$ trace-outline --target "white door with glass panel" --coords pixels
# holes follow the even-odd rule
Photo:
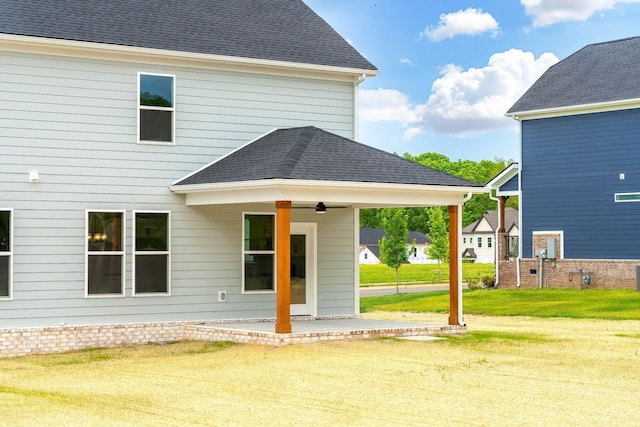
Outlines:
[[[317,228],[316,223],[291,223],[291,315],[316,315],[316,232]]]

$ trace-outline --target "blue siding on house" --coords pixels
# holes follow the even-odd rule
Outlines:
[[[516,175],[513,177],[503,185],[500,187],[500,191],[518,191],[519,187],[518,186],[518,175]]]
[[[522,121],[523,144],[522,193],[522,249],[524,258],[532,258],[532,231],[564,231],[564,258],[569,259],[640,259],[640,203],[614,203],[614,193],[640,192],[640,169],[637,164],[640,157],[640,109],[627,110]],[[625,180],[620,180],[620,174],[625,174]]]

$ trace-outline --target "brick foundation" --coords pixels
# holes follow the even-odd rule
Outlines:
[[[636,266],[640,265],[640,260],[553,260],[545,259],[542,264],[542,287],[567,288],[630,289],[636,289]],[[525,288],[534,288],[538,287],[540,264],[539,259],[520,259],[520,287]],[[499,260],[499,281],[498,286],[502,288],[516,288],[517,281],[516,272],[518,263],[514,260]],[[592,283],[585,285],[582,278],[585,274],[589,274]]]
[[[225,328],[225,323],[236,323],[274,322],[274,319],[247,319],[230,321],[146,323],[140,324],[84,326],[67,326],[32,328],[0,329],[0,358],[70,351],[91,348],[171,342],[185,340],[224,341],[279,346],[291,344],[301,344],[329,340],[343,340],[388,337],[423,336],[466,333],[466,326],[438,325],[417,325],[413,327],[390,327],[374,329],[309,332],[284,334],[255,331],[251,331],[251,326],[247,326],[246,330]],[[334,316],[336,317],[300,318],[298,320],[352,319],[360,316]]]

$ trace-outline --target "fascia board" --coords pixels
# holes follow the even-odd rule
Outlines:
[[[508,181],[519,173],[519,163],[515,162],[511,164],[485,185],[485,187],[492,189],[498,188],[508,182]]]
[[[199,67],[249,71],[264,73],[280,74],[284,73],[333,75],[337,79],[344,79],[345,75],[350,79],[360,76],[372,77],[379,74],[379,70],[374,70],[322,65],[218,55],[126,46],[38,37],[7,34],[0,34],[0,49],[33,52],[47,54],[59,54],[67,56],[96,57],[106,59],[128,60],[134,62],[148,62],[171,65],[183,65],[176,62],[185,61],[186,65]]]
[[[640,98],[635,98],[616,101],[578,105],[562,107],[509,113],[505,115],[519,121],[526,120],[585,114],[603,112],[640,108]]]
[[[484,193],[489,191],[481,187],[457,187],[393,184],[384,184],[323,181],[277,180],[262,180],[219,184],[184,186],[170,186],[171,191],[178,194],[186,194],[186,205],[232,204],[243,203],[266,203],[278,200],[290,200],[297,203],[308,203],[313,204],[319,201],[334,203],[342,203],[360,207],[405,206],[436,206],[461,204],[469,193]]]

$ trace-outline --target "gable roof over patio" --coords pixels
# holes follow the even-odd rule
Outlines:
[[[290,200],[294,203],[314,205],[319,202],[347,204],[354,207],[459,205],[469,193],[483,193],[488,191],[483,186],[424,166],[408,160],[311,126],[305,127],[274,130],[172,184],[170,188],[173,192],[187,195],[186,204],[193,205],[262,202],[272,202],[276,200]]]

